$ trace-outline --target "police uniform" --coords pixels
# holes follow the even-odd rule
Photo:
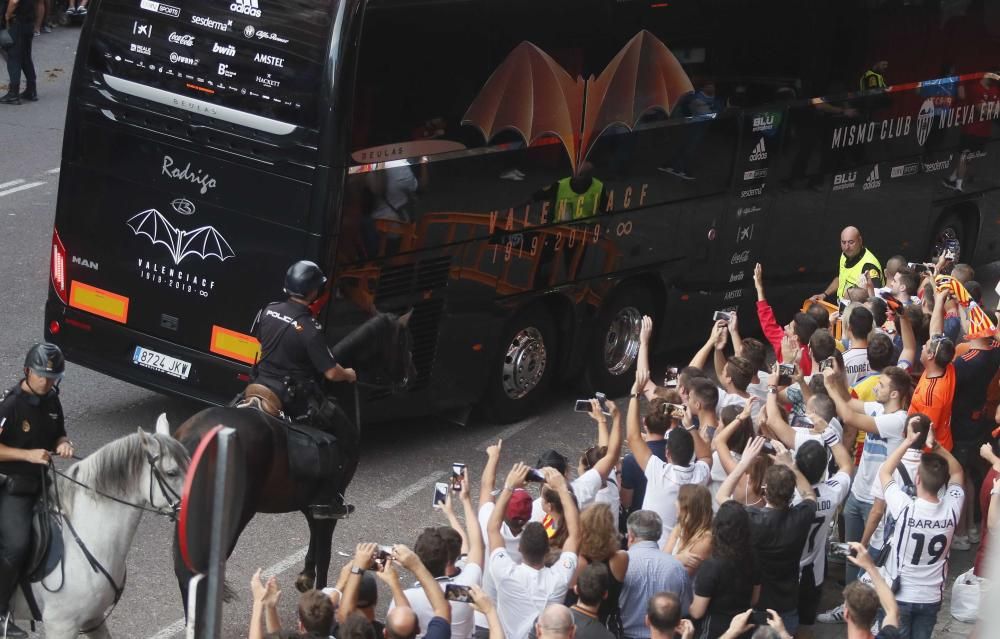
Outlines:
[[[0,611],[5,611],[19,579],[30,541],[32,512],[36,500],[42,489],[42,472],[44,466],[21,461],[2,461],[0,465],[1,484],[0,491]],[[54,451],[59,441],[66,436],[63,412],[56,388],[42,398],[24,390],[19,384],[6,393],[0,405],[0,445],[23,450],[38,449]]]
[[[290,300],[270,304],[260,311],[255,327],[255,335],[261,343],[261,356],[254,370],[253,381],[264,385],[277,393],[283,404],[285,413],[297,419],[304,417],[308,413],[310,400],[325,401],[319,381],[322,375],[337,364],[322,333],[322,326],[312,315],[307,306]]]

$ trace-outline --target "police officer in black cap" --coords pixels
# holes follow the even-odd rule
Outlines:
[[[16,638],[29,636],[15,625],[9,611],[9,603],[20,578],[30,540],[32,510],[43,488],[43,470],[49,462],[51,450],[64,459],[72,457],[74,449],[65,432],[63,412],[58,395],[58,383],[65,371],[65,359],[60,349],[52,343],[40,343],[30,347],[24,365],[25,378],[6,392],[0,403],[0,637]]]
[[[337,432],[334,407],[323,391],[322,384],[324,379],[333,382],[356,382],[356,374],[353,369],[340,366],[335,360],[323,335],[321,325],[312,315],[309,305],[318,298],[327,280],[319,266],[310,261],[298,261],[286,271],[284,290],[289,298],[285,301],[271,303],[262,309],[255,323],[254,334],[261,343],[261,355],[252,373],[252,381],[266,386],[277,394],[282,403],[284,412],[294,420],[310,422],[312,426],[332,432],[340,438],[347,434]],[[321,503],[311,506],[312,514],[318,518],[329,518],[342,515],[344,507],[341,495],[330,495],[330,499],[320,498],[331,503]]]

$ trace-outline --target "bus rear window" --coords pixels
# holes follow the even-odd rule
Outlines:
[[[299,126],[316,128],[318,88],[326,55],[332,18],[338,0],[121,0],[102,1],[89,57],[89,69],[113,77],[107,81],[111,87],[150,87],[193,100]],[[200,112],[213,116],[212,108],[199,108]],[[147,95],[163,96],[154,90]],[[116,84],[113,79],[127,80]]]

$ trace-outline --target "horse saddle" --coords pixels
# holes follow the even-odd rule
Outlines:
[[[33,583],[40,581],[53,572],[63,558],[64,548],[62,531],[58,515],[52,512],[40,502],[36,505],[32,518],[32,531],[31,542],[26,560],[24,573],[27,577],[28,581]]]
[[[285,417],[282,411],[283,406],[281,401],[277,394],[268,387],[262,384],[250,383],[246,388],[243,394],[243,398],[235,405],[240,408],[255,408],[269,415],[278,419],[284,420]]]

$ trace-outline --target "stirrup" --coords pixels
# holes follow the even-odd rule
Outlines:
[[[355,510],[355,506],[341,502],[338,504],[315,504],[308,507],[312,516],[316,519],[347,519]]]

